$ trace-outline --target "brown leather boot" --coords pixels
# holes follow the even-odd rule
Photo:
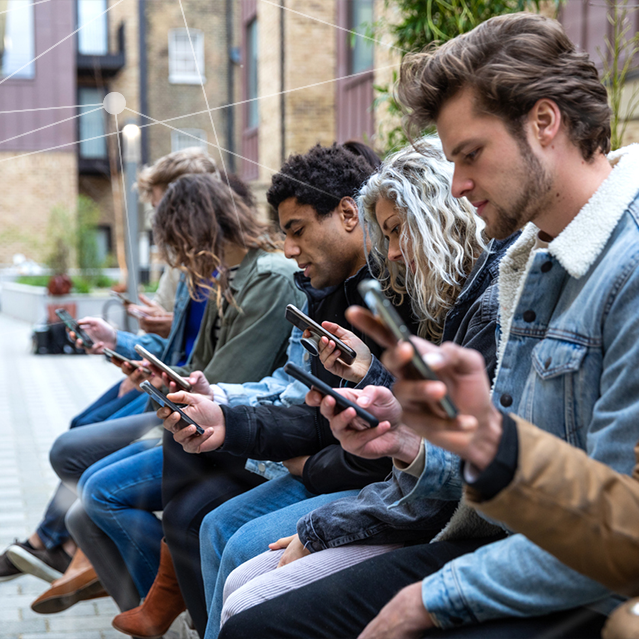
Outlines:
[[[164,539],[162,539],[160,564],[157,576],[142,605],[118,615],[113,619],[112,624],[115,629],[125,634],[146,639],[158,638],[167,632],[173,622],[186,608],[177,580],[170,552]]]
[[[52,582],[51,587],[43,593],[32,603],[31,608],[36,612],[42,614],[50,614],[63,611],[80,601],[109,596],[101,584],[97,575],[86,555],[78,547],[71,562],[62,577]]]

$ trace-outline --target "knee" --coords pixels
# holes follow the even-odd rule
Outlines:
[[[65,485],[75,485],[79,478],[77,475],[77,468],[74,463],[76,458],[75,434],[74,431],[67,431],[58,437],[52,445],[49,455],[50,463],[54,471]]]
[[[81,488],[80,492],[82,505],[87,514],[95,521],[98,516],[106,510],[109,499],[109,491],[105,489],[103,473],[99,471],[92,475],[84,482],[81,481]]]

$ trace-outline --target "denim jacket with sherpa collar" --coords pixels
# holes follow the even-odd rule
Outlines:
[[[633,447],[639,437],[639,145],[635,144],[609,155],[613,171],[569,225],[545,248],[536,248],[538,229],[530,223],[500,265],[500,320],[502,337],[498,351],[498,367],[493,389],[493,402],[586,451],[588,455],[623,473],[631,473],[634,463]],[[607,589],[571,570],[518,533],[449,562],[443,569],[423,581],[422,600],[438,626],[447,627],[507,616],[534,616],[594,603],[609,595]]]

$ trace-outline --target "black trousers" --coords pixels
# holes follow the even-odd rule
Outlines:
[[[387,602],[404,587],[416,582],[437,571],[446,563],[456,557],[473,551],[493,539],[433,543],[406,547],[374,558],[249,609],[230,618],[222,628],[219,639],[337,639],[356,638]],[[425,633],[424,637],[453,639],[518,639],[538,637],[551,638],[598,639],[606,617],[593,613],[581,618],[582,611],[569,611],[532,619],[507,619],[451,630],[434,629]],[[572,623],[576,615],[578,624]]]
[[[164,433],[163,499],[164,508],[162,522],[167,543],[171,552],[179,585],[197,631],[203,638],[208,618],[200,560],[199,530],[203,518],[220,504],[264,482],[264,478],[244,469],[246,459],[220,452],[212,459],[210,455],[205,458],[184,452],[181,445],[175,443],[170,433]]]

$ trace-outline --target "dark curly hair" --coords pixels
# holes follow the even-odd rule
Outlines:
[[[312,206],[320,217],[327,216],[336,208],[342,198],[356,196],[360,188],[374,170],[364,158],[353,153],[341,145],[334,143],[326,148],[320,145],[313,146],[305,155],[295,154],[290,156],[277,174],[273,176],[271,185],[266,195],[269,203],[276,211],[280,203],[294,196],[300,204]]]

